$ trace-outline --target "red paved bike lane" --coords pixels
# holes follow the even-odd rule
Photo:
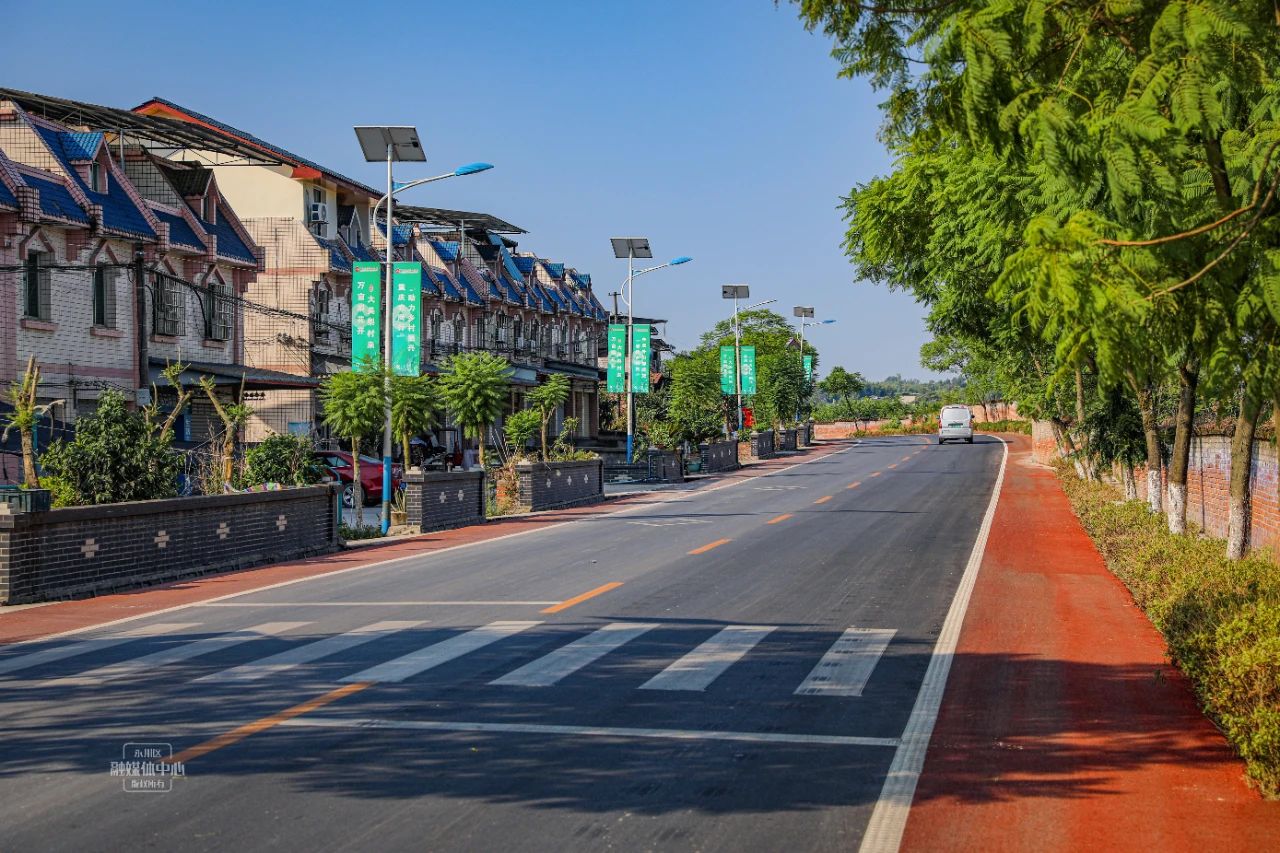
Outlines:
[[[1167,662],[1163,640],[1105,564],[1073,513],[1052,471],[1030,461],[1030,441],[1018,435],[1011,442],[1007,475],[903,839],[903,850],[1081,850],[1280,850],[1280,803],[1264,801],[1244,783],[1243,765],[1197,706],[1187,680]]]

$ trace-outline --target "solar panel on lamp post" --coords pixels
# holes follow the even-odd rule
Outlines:
[[[722,299],[734,299],[734,310],[733,325],[735,340],[735,383],[738,427],[739,431],[744,428],[744,421],[742,399],[741,368],[741,340],[738,303],[739,299],[749,298],[749,285],[744,284],[732,285],[722,285]],[[776,302],[776,299],[770,299],[749,306],[746,311]]]
[[[624,360],[624,375],[626,392],[627,426],[626,459],[628,464],[633,463],[634,449],[634,417],[632,369],[634,357],[633,328],[634,318],[632,292],[634,278],[663,268],[684,264],[694,259],[688,256],[679,256],[665,263],[636,271],[633,264],[636,258],[651,259],[653,255],[648,239],[643,237],[613,237],[611,242],[615,257],[628,259],[628,271],[623,298],[628,308],[628,318],[626,340],[626,356]]]
[[[804,329],[809,325],[826,325],[833,324],[837,321],[831,319],[806,323],[805,319],[811,319],[815,317],[815,309],[811,306],[795,306],[793,309],[793,315],[798,318],[801,318],[800,329],[800,354],[802,374],[804,370],[805,343],[804,342]],[[797,408],[796,416],[796,420],[799,421],[800,413]]]
[[[392,481],[391,455],[393,445],[391,391],[392,328],[394,221],[393,215],[394,195],[406,189],[434,181],[485,171],[493,167],[486,163],[471,163],[445,174],[398,185],[393,178],[393,162],[425,162],[427,158],[415,126],[355,126],[354,130],[367,162],[386,162],[387,176],[387,193],[375,206],[373,217],[376,221],[377,208],[386,203],[386,249],[385,258],[383,361],[384,375],[384,421],[382,459],[382,493],[380,523],[381,531],[384,535],[389,531]]]

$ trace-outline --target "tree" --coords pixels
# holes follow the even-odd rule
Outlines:
[[[863,389],[865,382],[861,374],[856,372],[850,373],[842,366],[834,366],[827,377],[818,383],[820,390],[825,394],[834,399],[845,401],[856,395]]]
[[[39,382],[39,369],[35,362],[35,357],[31,356],[22,378],[11,385],[8,395],[8,401],[13,409],[0,440],[7,440],[10,430],[17,429],[20,436],[23,464],[23,485],[28,488],[39,488],[40,484],[36,469],[33,435],[40,419],[62,401],[56,401],[46,404],[37,404],[37,394]]]
[[[57,478],[62,486],[71,491],[77,504],[102,504],[173,497],[177,496],[178,480],[182,467],[181,457],[171,449],[172,433],[167,431],[156,432],[141,412],[129,410],[123,396],[118,391],[104,391],[100,397],[96,411],[77,419],[75,437],[72,441],[54,440],[44,452],[42,463],[47,473]]]
[[[324,475],[324,468],[313,454],[311,442],[306,437],[284,434],[273,434],[248,450],[245,455],[244,482],[251,484],[276,483],[297,486],[311,485],[320,482]]]
[[[533,409],[524,409],[508,415],[504,425],[504,431],[508,444],[512,450],[512,458],[522,455],[529,441],[541,426],[543,430],[544,440],[542,456],[543,461],[547,460],[547,452],[545,448],[545,426],[546,422],[538,411]]]
[[[384,389],[382,372],[371,367],[363,372],[346,371],[329,376],[321,386],[320,395],[324,410],[324,422],[337,436],[348,440],[352,457],[354,506],[358,517],[363,498],[359,468],[360,462],[360,442],[362,437],[377,430],[384,420]]]
[[[251,407],[241,402],[225,403],[218,398],[216,386],[211,378],[202,376],[199,381],[199,385],[210,401],[223,426],[219,468],[222,487],[227,488],[234,482],[234,467],[235,447],[240,430],[254,413]],[[243,379],[242,379],[239,399],[243,400]],[[165,423],[172,423],[172,418]]]
[[[677,355],[669,365],[671,388],[668,418],[679,439],[697,443],[720,434],[724,426],[726,413],[725,398],[720,387],[718,359],[709,349]]]
[[[570,394],[570,380],[563,374],[555,373],[549,375],[546,380],[527,394],[526,399],[538,413],[540,421],[541,457],[544,462],[548,460],[548,429],[557,409],[565,403]]]
[[[439,382],[441,394],[454,421],[462,429],[464,436],[478,439],[480,465],[485,464],[485,440],[488,428],[500,417],[508,392],[510,364],[506,359],[487,352],[475,352],[451,356],[445,363]]]
[[[428,375],[406,376],[393,374],[390,379],[392,432],[401,442],[402,457],[407,468],[410,459],[411,439],[433,428],[437,421],[439,412],[443,405],[440,393],[434,381]]]

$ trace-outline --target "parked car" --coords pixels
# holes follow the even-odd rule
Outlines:
[[[319,459],[343,485],[342,499],[344,507],[349,509],[355,507],[355,495],[352,457],[350,453],[341,451],[323,451],[316,454]],[[360,455],[360,478],[365,504],[381,503],[382,498],[382,487],[383,473],[381,460]],[[392,489],[398,491],[403,488],[403,473],[400,465],[392,464]]]
[[[973,444],[972,413],[969,407],[961,405],[947,405],[942,408],[939,417],[939,434],[938,443],[942,444],[950,440],[961,440]]]

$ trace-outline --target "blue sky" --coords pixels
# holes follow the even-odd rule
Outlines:
[[[218,118],[375,186],[385,180],[382,169],[361,159],[352,124],[417,124],[431,163],[403,166],[396,177],[407,180],[480,159],[497,165],[491,172],[408,191],[409,203],[491,212],[528,230],[520,247],[589,272],[603,303],[625,275],[625,263],[611,257],[610,235],[648,235],[658,256],[693,255],[696,262],[639,279],[636,313],[668,318],[667,338],[683,349],[726,311],[718,289],[722,283],[750,283],[753,300],[778,298],[773,308],[790,317],[792,305],[811,304],[838,324],[812,332],[825,371],[838,363],[876,379],[890,373],[926,376],[918,361],[924,311],[905,295],[856,281],[839,245],[844,229],[837,202],[853,185],[887,171],[890,162],[875,136],[878,99],[862,81],[839,80],[824,37],[804,32],[792,5],[764,0],[581,2],[223,2],[189,12],[169,3],[48,2],[9,8],[3,85],[127,108],[158,95]],[[58,34],[37,36],[55,16]],[[391,55],[380,46],[393,34]]]

